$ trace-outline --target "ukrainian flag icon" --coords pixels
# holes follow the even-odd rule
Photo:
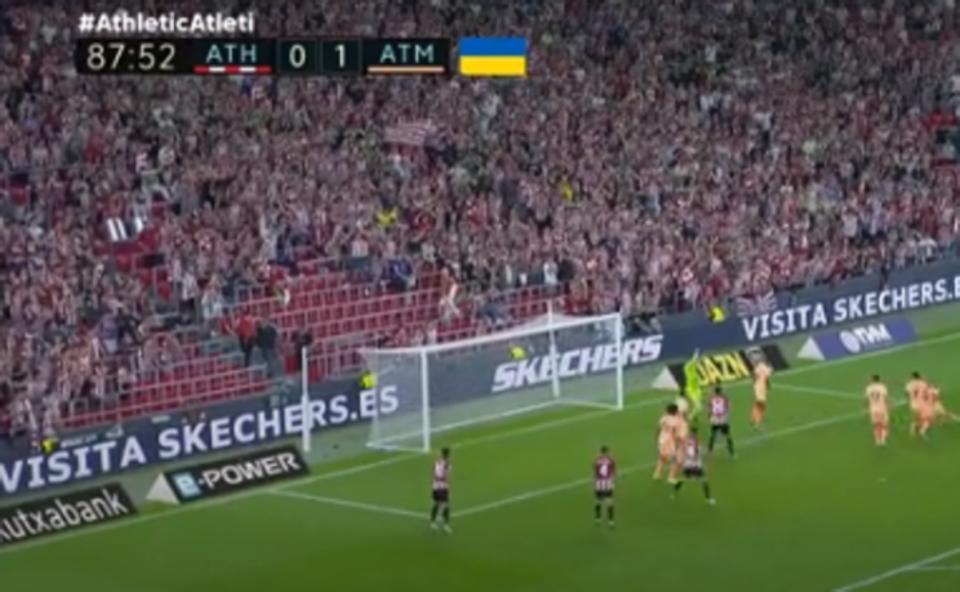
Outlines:
[[[461,74],[467,76],[497,76],[520,77],[526,76],[526,64],[527,40],[522,37],[466,37],[459,40],[459,66]]]

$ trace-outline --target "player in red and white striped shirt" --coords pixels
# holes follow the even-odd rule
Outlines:
[[[450,521],[449,492],[449,481],[451,468],[449,448],[442,448],[440,457],[435,460],[432,475],[432,506],[430,518],[431,528],[437,529],[441,526],[437,520],[438,516],[442,511],[443,528],[447,533],[452,532]]]
[[[734,444],[730,428],[730,423],[729,419],[731,407],[729,399],[723,392],[721,387],[717,386],[709,402],[711,430],[708,451],[712,454],[714,447],[717,434],[722,434],[726,439],[728,451],[731,457],[735,457]]]
[[[701,451],[697,437],[697,430],[693,427],[690,432],[690,436],[685,440],[684,445],[685,451],[683,459],[683,480],[678,480],[673,486],[672,498],[676,497],[683,485],[685,480],[693,479],[700,482],[702,487],[705,498],[708,504],[715,505],[717,500],[712,496],[710,486],[708,481]]]
[[[616,463],[607,446],[601,446],[599,455],[595,461],[593,467],[595,486],[595,523],[600,524],[602,517],[602,510],[606,505],[608,523],[611,529],[614,525],[614,511],[613,498],[616,475]]]

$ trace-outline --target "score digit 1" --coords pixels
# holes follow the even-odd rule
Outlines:
[[[361,48],[361,40],[355,39],[330,39],[321,42],[321,54],[323,73],[327,75],[360,75],[362,71]]]
[[[277,71],[282,74],[292,74],[296,75],[315,74],[320,73],[319,62],[317,56],[317,42],[312,40],[285,40],[280,42],[277,55],[278,63]]]

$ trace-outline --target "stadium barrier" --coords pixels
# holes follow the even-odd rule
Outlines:
[[[31,493],[155,464],[175,462],[298,437],[304,429],[300,385],[287,385],[266,396],[218,403],[198,410],[177,411],[62,435],[58,449],[47,454],[34,451],[24,442],[0,442],[0,493],[3,497]],[[737,350],[775,341],[783,352],[795,353],[792,342],[814,332],[856,325],[866,325],[909,312],[916,325],[927,309],[955,310],[960,304],[960,261],[952,260],[890,273],[885,279],[878,276],[861,277],[833,286],[818,286],[777,296],[781,309],[746,318],[730,317],[717,324],[704,315],[660,318],[662,332],[635,331],[624,338],[626,393],[649,388],[664,364],[687,358],[696,349],[706,352]],[[310,462],[341,455],[353,446],[364,449],[372,417],[396,412],[398,404],[397,386],[385,383],[364,389],[357,377],[325,380],[309,386],[309,426],[315,438],[322,437],[325,441],[311,452]],[[550,380],[542,352],[532,352],[526,359],[516,360],[507,349],[483,351],[465,368],[452,362],[432,374],[433,405],[449,405],[468,398],[499,396],[510,389]],[[560,355],[571,358],[568,366],[588,375],[612,371],[605,361],[606,343],[570,343]],[[957,325],[956,314],[945,317]]]
[[[735,348],[782,340],[786,338],[858,323],[863,324],[886,317],[952,304],[960,304],[960,261],[954,259],[914,268],[893,271],[885,277],[877,274],[855,278],[833,285],[816,286],[783,293],[777,296],[777,309],[746,317],[730,316],[720,323],[714,322],[702,311],[658,318],[662,334],[662,350],[661,361],[688,358],[694,350],[709,351]]]

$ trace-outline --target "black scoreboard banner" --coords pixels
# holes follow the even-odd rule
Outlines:
[[[248,39],[242,38],[220,39],[188,38],[85,38],[76,40],[75,66],[78,73],[98,75],[149,74],[167,75],[268,74],[295,75],[373,75],[408,74],[445,75],[450,73],[451,40],[443,38],[395,38],[367,39],[353,38],[309,39]]]

